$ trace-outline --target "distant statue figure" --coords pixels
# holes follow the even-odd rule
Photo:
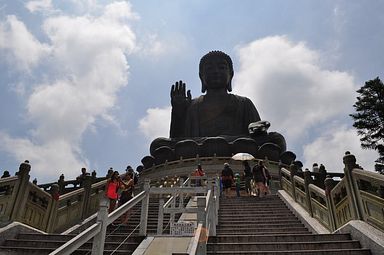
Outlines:
[[[10,175],[9,171],[5,170],[3,173],[3,176],[2,174],[1,178],[5,178],[10,177]]]
[[[193,158],[198,154],[202,156],[212,156],[213,151],[217,156],[229,156],[237,152],[247,152],[257,157],[263,158],[267,156],[272,160],[278,160],[281,154],[286,151],[285,139],[281,134],[267,131],[270,125],[269,121],[262,121],[256,108],[249,98],[228,93],[232,91],[231,83],[234,73],[232,60],[228,55],[220,51],[211,51],[200,59],[199,74],[202,84],[202,90],[205,94],[193,99],[190,92],[183,81],[179,81],[172,85],[170,94],[172,107],[170,131],[170,138],[157,138],[151,144],[150,150],[151,156],[144,157],[142,161],[145,167],[149,167],[153,164],[158,164],[180,158]]]

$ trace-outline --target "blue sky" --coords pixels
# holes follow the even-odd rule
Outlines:
[[[110,166],[122,172],[127,165],[138,166],[142,157],[149,154],[149,144],[155,137],[168,136],[170,113],[170,85],[181,79],[186,82],[194,97],[200,95],[200,82],[198,76],[198,64],[201,57],[210,50],[222,50],[232,57],[235,70],[233,93],[249,97],[254,103],[263,119],[271,122],[270,131],[281,132],[286,138],[288,146],[309,169],[313,162],[323,163],[329,171],[342,172],[342,156],[347,149],[354,153],[362,166],[372,170],[377,154],[373,151],[362,151],[359,146],[359,141],[348,114],[352,113],[357,89],[368,80],[383,76],[384,58],[384,29],[384,1],[228,1],[154,1],[111,1],[81,0],[53,1],[47,0],[25,1],[0,1],[0,73],[1,81],[0,108],[0,169],[15,173],[20,162],[29,159],[32,166],[31,177],[38,179],[39,183],[56,180],[62,172],[69,179],[79,174],[81,166],[104,175]]]

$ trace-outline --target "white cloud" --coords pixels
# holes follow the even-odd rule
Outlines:
[[[122,2],[114,2],[105,7],[104,17],[114,20],[113,19],[119,20],[117,19],[135,19],[133,20],[139,19],[139,15],[132,10],[132,5],[130,4],[132,3],[120,1]]]
[[[59,170],[69,174],[74,170],[78,172],[79,167],[84,166],[86,160],[80,147],[83,134],[87,129],[91,129],[94,122],[99,119],[113,121],[114,117],[108,113],[115,105],[118,91],[127,85],[128,69],[129,68],[126,56],[135,50],[136,42],[136,36],[125,21],[133,15],[130,5],[123,2],[118,4],[114,3],[107,5],[101,15],[95,16],[89,13],[83,16],[51,16],[45,19],[43,26],[44,31],[48,37],[51,54],[43,59],[48,64],[50,69],[45,78],[35,86],[27,101],[27,116],[34,127],[31,131],[32,136],[27,138],[13,138],[6,134],[0,136],[3,142],[2,149],[11,153],[19,160],[25,160],[20,157],[28,157],[40,173]],[[21,22],[11,18],[12,22],[24,28],[23,32],[33,38]],[[35,45],[41,45],[35,39]],[[22,44],[18,37],[17,43]]]
[[[356,134],[356,130],[350,129],[345,125],[335,126],[322,134],[312,142],[304,146],[304,167],[311,169],[312,164],[316,162],[319,164],[321,163],[325,165],[327,170],[331,172],[343,172],[344,165],[343,164],[343,157],[345,152],[349,151],[356,156],[357,163],[363,167],[364,169],[374,171],[374,162],[378,157],[377,152],[372,150],[365,150],[361,149],[359,139]]]
[[[140,131],[144,134],[149,141],[159,137],[169,137],[169,131],[171,115],[171,106],[163,108],[151,108],[147,110],[146,116],[139,121],[139,127]]]
[[[2,145],[0,149],[12,152],[15,158],[20,162],[28,159],[32,167],[30,174],[32,178],[38,176],[38,183],[51,182],[57,180],[60,174],[64,174],[66,179],[72,179],[78,175],[79,175],[81,167],[86,167],[89,163],[79,155],[79,149],[75,147],[70,142],[60,138],[56,140],[52,140],[46,143],[40,144],[36,144],[29,139],[21,138],[13,138],[2,132],[0,132],[0,141]]]
[[[35,12],[42,11],[40,12],[52,10],[52,4],[51,0],[36,0],[34,1],[30,1],[25,4],[25,6],[29,11],[33,13]]]
[[[155,34],[150,34],[152,35],[148,35],[145,39],[145,44],[142,49],[144,54],[147,55],[157,57],[155,56],[160,56],[165,53],[169,54],[167,53],[170,51],[167,51],[167,44],[158,40],[158,36]]]
[[[25,70],[30,71],[30,69],[37,65],[41,58],[45,56],[49,53],[49,47],[45,44],[40,43],[28,30],[23,22],[13,15],[9,15],[4,22],[0,23],[0,56],[2,55],[6,57],[7,61],[13,66],[21,70]]]
[[[323,163],[329,170],[341,172],[343,168],[342,159],[344,152],[348,150],[355,154],[359,163],[368,169],[373,170],[374,161],[377,157],[377,152],[362,150],[356,130],[347,128],[348,117],[355,99],[355,92],[356,88],[353,76],[345,72],[324,69],[321,65],[320,53],[308,48],[303,42],[294,43],[282,36],[275,36],[261,39],[238,47],[240,69],[235,75],[234,88],[235,93],[245,95],[251,98],[260,112],[261,118],[271,121],[270,131],[280,132],[286,137],[288,148],[303,148],[303,160],[298,153],[298,160],[305,161],[305,167],[310,168],[314,162]]]
[[[246,45],[238,47],[240,67],[234,78],[234,92],[251,98],[260,112],[261,118],[271,122],[271,131],[282,132],[292,143],[303,139],[303,136],[307,135],[309,130],[327,122],[334,117],[348,114],[354,99],[354,84],[353,77],[345,72],[326,70],[319,65],[320,58],[317,52],[308,48],[303,42],[293,43],[283,36],[273,36],[254,41]]]

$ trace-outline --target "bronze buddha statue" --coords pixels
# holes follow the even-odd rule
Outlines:
[[[258,158],[268,157],[269,159],[278,161],[283,156],[284,161],[294,160],[295,156],[290,152],[288,157],[286,150],[286,143],[284,138],[281,134],[274,132],[267,133],[270,124],[266,121],[262,121],[256,108],[249,98],[228,93],[232,91],[231,83],[234,73],[232,60],[228,55],[220,51],[211,51],[200,59],[199,74],[202,84],[202,95],[197,98],[192,99],[190,90],[186,91],[186,85],[181,81],[176,82],[171,88],[171,101],[172,107],[170,131],[170,138],[157,138],[151,143],[150,150],[151,155],[143,158],[142,162],[146,168],[157,164],[182,158],[194,158],[198,153],[200,157],[208,156],[230,156],[238,152],[247,152]]]

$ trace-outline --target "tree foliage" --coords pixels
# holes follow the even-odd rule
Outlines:
[[[355,109],[356,113],[349,115],[353,118],[354,122],[353,126],[356,128],[360,138],[362,148],[377,150],[377,151],[381,157],[377,160],[384,163],[384,84],[378,77],[373,80],[365,81],[365,85],[358,90],[359,95],[355,104],[353,105]]]

